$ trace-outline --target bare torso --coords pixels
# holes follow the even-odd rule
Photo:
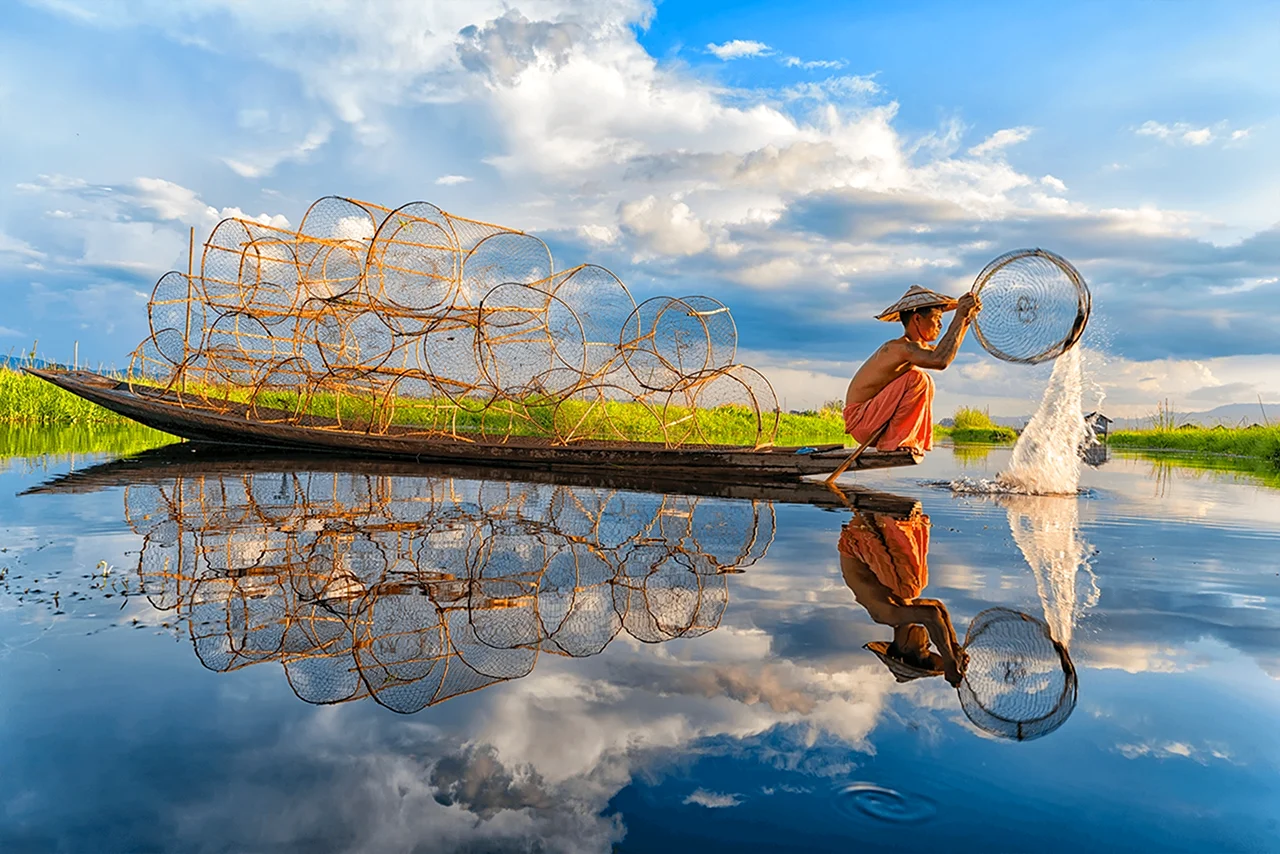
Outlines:
[[[885,343],[859,368],[848,385],[845,401],[845,406],[870,400],[890,383],[914,367],[906,352],[906,336]]]
[[[946,333],[935,346],[929,342],[936,339],[941,327],[941,312],[934,308],[932,314],[918,315],[912,319],[904,335],[886,342],[859,368],[848,385],[844,406],[869,401],[893,381],[913,368],[941,370],[949,366],[957,354],[973,315],[982,307],[979,299],[971,293],[961,296],[957,303],[956,313]]]

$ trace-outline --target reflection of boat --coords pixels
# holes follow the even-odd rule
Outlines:
[[[838,444],[806,449],[787,447],[686,446],[669,448],[657,443],[589,441],[558,445],[541,438],[510,436],[498,441],[473,441],[447,436],[426,436],[391,426],[383,432],[359,432],[343,429],[335,419],[278,412],[225,400],[221,411],[184,406],[177,392],[154,390],[84,371],[29,369],[31,373],[68,391],[136,421],[194,441],[295,449],[304,451],[534,469],[618,470],[649,474],[664,474],[687,480],[730,482],[760,482],[794,480],[806,475],[831,473],[850,456],[849,450]],[[854,463],[855,470],[913,465],[921,459],[909,451],[865,452]]]
[[[530,673],[540,655],[588,656],[599,652],[620,633],[650,643],[705,634],[718,626],[728,601],[727,576],[759,561],[772,543],[775,517],[768,502],[638,493],[591,487],[467,480],[423,472],[411,475],[323,466],[297,459],[259,462],[246,472],[229,465],[171,467],[167,476],[158,476],[159,465],[140,467],[145,476],[129,481],[122,466],[103,466],[62,483],[79,489],[124,483],[125,517],[143,542],[133,587],[157,609],[174,612],[187,629],[200,662],[218,672],[266,662],[279,663],[296,695],[312,703],[336,703],[368,696],[394,710],[408,713],[490,684]]]
[[[630,470],[543,470],[376,459],[348,459],[331,455],[309,454],[269,449],[246,451],[227,446],[183,443],[169,445],[64,474],[23,494],[79,493],[160,481],[180,476],[225,476],[286,471],[320,473],[351,473],[387,477],[452,477],[671,494],[764,501],[775,503],[804,503],[831,509],[850,507],[888,513],[910,513],[919,506],[916,500],[844,484],[837,493],[822,483],[804,480],[765,483],[730,483],[683,479],[666,472],[647,473]]]

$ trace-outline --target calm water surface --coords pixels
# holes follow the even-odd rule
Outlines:
[[[1122,851],[1280,851],[1280,493],[1242,477],[1119,458],[1087,473],[1081,499],[963,497],[925,482],[998,473],[1008,452],[961,458],[941,448],[920,469],[858,476],[857,482],[895,495],[850,507],[636,493],[584,486],[527,485],[432,475],[393,475],[361,465],[258,462],[258,473],[220,463],[99,468],[23,496],[71,468],[70,462],[8,461],[0,489],[0,852],[567,851]],[[953,688],[938,659],[901,660],[893,628],[872,619],[894,590],[928,601],[938,629],[970,637],[964,682]],[[1018,613],[988,632],[987,617]]]

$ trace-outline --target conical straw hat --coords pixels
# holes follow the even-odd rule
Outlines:
[[[935,307],[941,308],[944,312],[955,309],[957,305],[957,299],[936,292],[918,285],[912,285],[900,299],[876,317],[880,320],[890,322],[898,321],[901,311]]]
[[[883,641],[874,641],[864,644],[864,648],[874,653],[886,666],[893,674],[898,682],[908,682],[915,679],[940,675],[944,675],[943,671],[915,666],[900,658],[896,657],[890,653],[891,643]]]

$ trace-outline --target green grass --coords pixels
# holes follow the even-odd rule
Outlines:
[[[950,438],[953,443],[965,444],[970,443],[1001,444],[1015,442],[1018,434],[1011,428],[995,424],[985,411],[965,407],[961,407],[954,413],[954,427],[935,427],[935,437]]]
[[[0,368],[0,459],[25,458],[63,459],[80,455],[108,453],[126,455],[178,441],[175,437],[136,423],[25,373]]]
[[[130,423],[125,418],[87,401],[34,376],[0,367],[0,423],[36,425]]]
[[[1187,427],[1180,429],[1157,429],[1138,431],[1113,431],[1108,438],[1108,444],[1116,448],[1161,450],[1193,454],[1207,454],[1230,455],[1266,461],[1271,466],[1280,468],[1280,427],[1262,427],[1236,428],[1217,427],[1213,428]]]
[[[284,388],[259,396],[259,405],[292,413],[301,410],[316,416],[337,419],[361,429],[370,422],[455,431],[460,434],[483,433],[490,436],[546,436],[555,433],[566,436],[648,442],[674,441],[732,445],[755,445],[761,428],[755,412],[745,407],[729,405],[695,411],[679,407],[665,410],[630,401],[591,402],[571,399],[557,402],[553,399],[500,400],[486,407],[479,401],[463,408],[446,398],[397,398],[391,407],[361,395],[320,393],[303,402],[295,392]],[[775,444],[783,446],[847,443],[842,413],[826,408],[818,411],[780,414]],[[233,400],[247,401],[247,391],[233,388],[228,396]],[[201,389],[201,393],[217,398],[228,393],[222,389]]]

